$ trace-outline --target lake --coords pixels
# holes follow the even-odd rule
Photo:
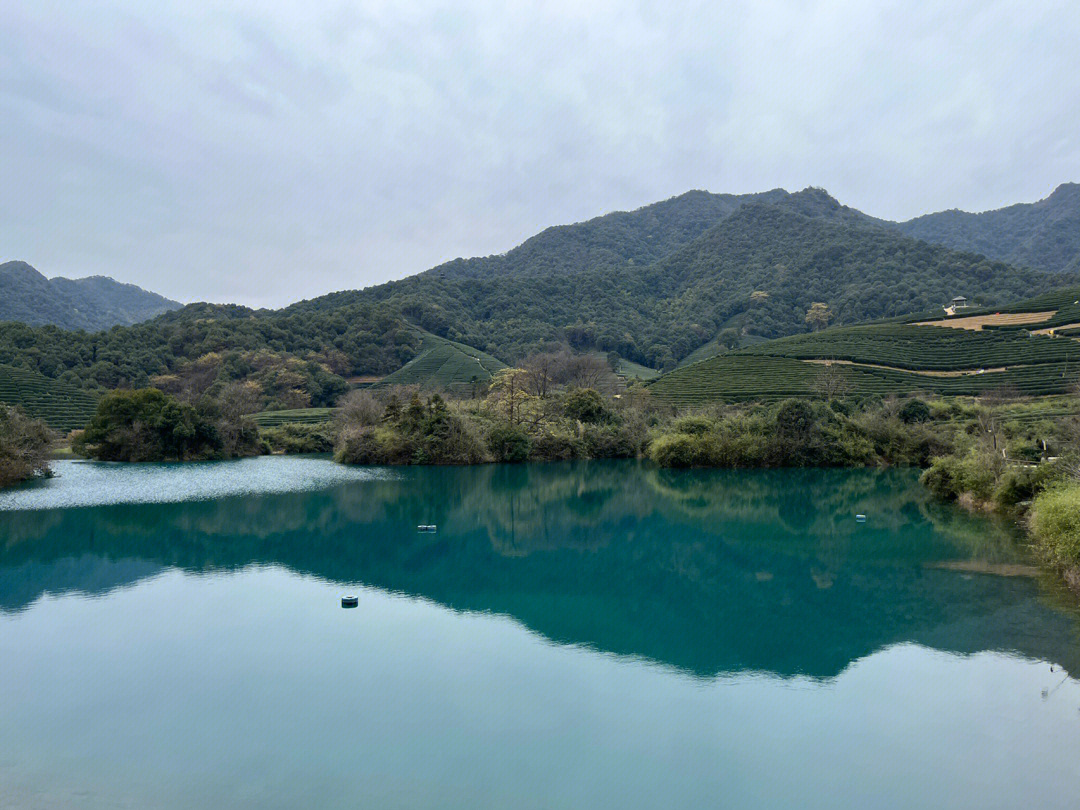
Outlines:
[[[1080,611],[1053,576],[1037,568],[1008,525],[931,501],[911,470],[665,471],[634,462],[392,469],[345,468],[319,458],[262,458],[191,465],[120,465],[60,461],[56,478],[0,493],[0,807],[149,808],[774,808],[1077,807],[1080,791]],[[344,594],[359,596],[357,609],[341,608]]]

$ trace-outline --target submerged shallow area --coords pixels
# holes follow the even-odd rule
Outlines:
[[[666,471],[631,462],[370,470],[343,468],[321,459],[268,458],[196,465],[62,465],[58,478],[16,490],[0,509],[0,794],[14,806],[269,807],[944,807],[1073,806],[1080,771],[1080,628],[1075,600],[1034,564],[1007,525],[932,502],[908,470]],[[359,595],[358,609],[340,609],[345,592]]]

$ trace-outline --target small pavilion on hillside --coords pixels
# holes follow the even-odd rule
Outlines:
[[[968,302],[965,296],[956,296],[951,301],[951,302],[943,307],[946,315],[951,315],[955,314],[957,310],[968,308]]]

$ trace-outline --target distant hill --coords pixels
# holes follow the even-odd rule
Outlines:
[[[93,276],[81,279],[47,278],[29,264],[21,261],[10,261],[0,265],[0,321],[18,321],[34,326],[50,324],[63,328],[96,331],[119,325],[131,325],[179,308],[180,304],[130,284],[125,284],[103,276]]]
[[[970,213],[952,210],[922,216],[896,226],[903,232],[912,237],[962,250],[981,253],[989,257],[1014,264],[1055,272],[1080,272],[1080,184],[1068,183],[1059,186],[1049,197],[1031,204],[1018,204],[997,210],[980,213]]]

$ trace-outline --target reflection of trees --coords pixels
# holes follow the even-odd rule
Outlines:
[[[553,639],[652,658],[702,675],[746,669],[828,676],[885,644],[914,640],[951,650],[1007,649],[1064,663],[1076,654],[1074,619],[1041,603],[1032,581],[967,575],[927,567],[935,562],[973,558],[1000,561],[1018,558],[1009,534],[994,523],[926,500],[911,471],[663,471],[628,462],[406,469],[393,479],[364,481],[327,490],[192,503],[109,506],[38,513],[0,513],[0,536],[22,538],[0,551],[0,606],[18,609],[46,590],[81,589],[101,592],[169,565],[201,573],[269,562],[334,581],[357,582],[423,596],[455,608],[506,613]],[[418,523],[438,523],[438,534],[417,534]],[[869,515],[866,525],[853,522],[856,511]]]

